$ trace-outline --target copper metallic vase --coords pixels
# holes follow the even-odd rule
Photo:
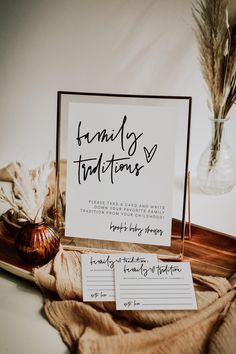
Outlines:
[[[29,263],[34,264],[40,264],[45,263],[51,259],[55,256],[59,249],[60,243],[60,238],[58,232],[50,225],[47,222],[43,221],[39,223],[32,223],[28,221],[21,228],[18,233],[16,237],[15,245],[17,253],[20,257]]]

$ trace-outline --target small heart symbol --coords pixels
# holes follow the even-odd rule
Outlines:
[[[157,144],[155,144],[149,152],[148,149],[145,147],[143,147],[145,155],[147,162],[148,163],[150,163],[157,149]]]

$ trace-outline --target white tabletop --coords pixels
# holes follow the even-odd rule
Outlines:
[[[53,326],[52,327],[46,319],[43,312],[43,298],[41,293],[37,286],[10,274],[0,269],[0,317],[1,321],[0,330],[0,354],[44,354],[48,353],[53,354],[69,354],[69,350],[63,342],[60,336]]]
[[[191,223],[217,231],[231,236],[236,238],[236,219],[235,215],[236,197],[236,186],[228,193],[220,195],[211,195],[205,194],[201,191],[199,187],[195,176],[191,176],[190,187],[191,185],[191,191],[190,200],[191,205],[190,209],[191,215]],[[183,191],[176,182],[174,190],[174,198],[177,200],[182,200]],[[181,220],[181,212],[182,210],[177,207],[181,204],[175,203],[173,210],[173,217]],[[187,212],[186,214],[186,221],[187,219]]]

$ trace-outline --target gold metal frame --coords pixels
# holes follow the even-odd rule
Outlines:
[[[95,93],[74,92],[66,91],[59,91],[57,94],[57,122],[56,141],[55,192],[55,209],[54,220],[56,228],[61,230],[63,236],[63,217],[64,219],[61,200],[61,179],[62,159],[61,152],[63,141],[62,142],[63,124],[62,118],[63,112],[62,103],[63,99],[70,96],[74,99],[84,97],[91,100],[95,98],[97,100],[107,98],[122,99],[153,100],[170,100],[173,102],[180,100],[186,102],[187,108],[185,150],[186,151],[185,158],[184,185],[183,191],[182,218],[181,220],[172,219],[172,232],[175,227],[178,234],[171,236],[171,240],[174,240],[173,244],[178,241],[178,250],[175,246],[170,248],[161,246],[154,250],[149,246],[144,250],[140,250],[139,246],[136,249],[132,250],[130,246],[123,250],[123,243],[119,242],[111,241],[106,242],[79,238],[63,237],[62,241],[65,247],[83,250],[84,249],[106,251],[112,250],[127,251],[134,251],[153,252],[158,254],[160,258],[180,260],[183,258],[184,248],[184,240],[186,229],[186,224],[185,220],[187,205],[188,207],[188,216],[190,216],[190,207],[189,198],[187,203],[187,197],[189,186],[188,163],[189,157],[190,131],[192,99],[190,96],[160,96],[138,95]],[[190,221],[188,231],[190,230]],[[117,245],[121,243],[121,247]],[[89,241],[86,244],[85,240]]]

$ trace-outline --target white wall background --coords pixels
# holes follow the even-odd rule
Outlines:
[[[189,95],[193,97],[192,125],[190,163],[192,175],[195,175],[197,162],[202,151],[209,140],[210,131],[209,114],[206,103],[207,95],[200,71],[196,43],[193,31],[193,21],[191,11],[191,0],[0,0],[0,168],[14,160],[23,160],[31,166],[37,165],[45,159],[49,151],[55,152],[56,112],[56,94],[58,90],[144,94]],[[236,115],[235,108],[231,115],[233,119],[229,123],[229,139],[235,147]],[[202,223],[198,208],[193,195],[193,221]],[[215,216],[209,226],[220,229],[220,225],[215,225]],[[210,199],[210,206],[215,204],[216,200]],[[233,228],[236,235],[236,224]]]

